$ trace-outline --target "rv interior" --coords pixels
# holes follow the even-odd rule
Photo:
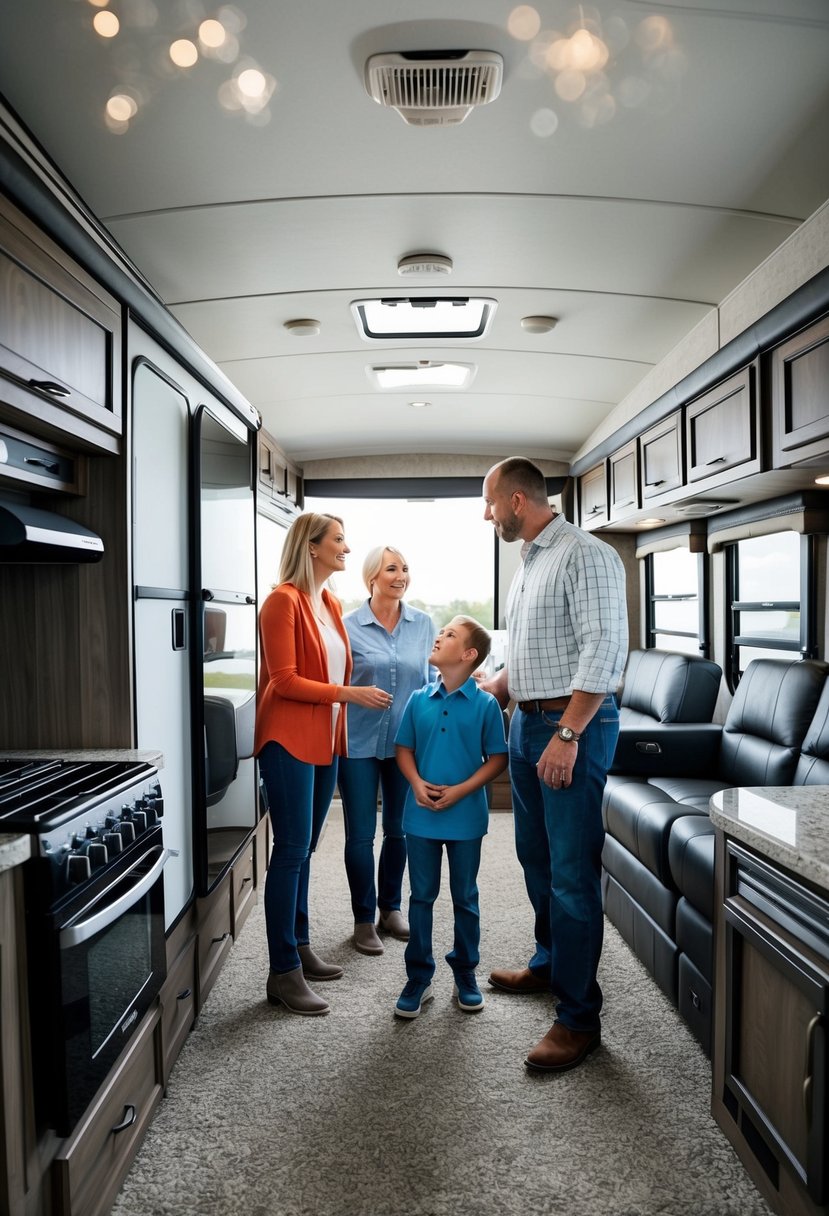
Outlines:
[[[259,913],[272,835],[254,758],[258,607],[276,575],[284,532],[303,509],[373,509],[377,521],[405,500],[479,500],[475,526],[486,539],[486,624],[508,648],[504,606],[520,548],[493,540],[483,519],[482,476],[504,456],[527,456],[542,468],[556,510],[618,550],[626,568],[630,650],[621,697],[622,734],[605,795],[604,901],[608,930],[682,1025],[705,1068],[715,1129],[763,1210],[807,1216],[829,1211],[829,847],[829,607],[829,10],[823,0],[535,0],[535,4],[314,0],[291,6],[260,0],[25,0],[4,12],[0,45],[0,618],[4,694],[0,708],[0,1216],[104,1216],[113,1209],[251,912]],[[73,935],[83,899],[103,899],[103,859],[141,892],[143,962],[118,970],[117,1017],[100,1009],[94,984],[114,985],[95,936]],[[465,534],[430,526],[427,563],[466,548]],[[51,808],[71,785],[78,817],[32,810],[48,781]],[[71,1021],[75,971],[86,976],[82,1036]],[[607,1214],[694,1210],[627,1200]],[[506,778],[491,793],[493,810],[511,811]],[[99,932],[133,958],[128,929]],[[420,1201],[389,1216],[445,1210]],[[261,1211],[312,1211],[286,1200]]]

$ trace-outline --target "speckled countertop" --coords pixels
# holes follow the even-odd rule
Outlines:
[[[89,749],[67,750],[42,749],[29,750],[0,751],[0,760],[10,759],[34,760],[55,758],[70,761],[112,761],[143,762],[152,764],[159,769],[163,767],[163,753],[158,751],[127,749]],[[0,833],[0,871],[7,870],[27,860],[31,854],[31,837],[25,834],[15,833]]]
[[[713,795],[709,804],[711,821],[730,836],[742,842],[794,873],[829,891],[829,786],[798,786],[794,787],[758,787],[726,789]]]

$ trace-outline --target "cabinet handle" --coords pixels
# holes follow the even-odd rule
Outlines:
[[[728,460],[726,456],[720,456],[706,462],[706,467],[719,463],[724,463]]]
[[[812,1075],[814,1063],[814,1037],[821,1020],[821,1014],[816,1014],[811,1020],[807,1028],[806,1037],[806,1048],[805,1077],[802,1088],[803,1109],[807,1127],[810,1131],[812,1122],[812,1097],[813,1079]]]
[[[111,1132],[114,1136],[126,1130],[134,1124],[136,1120],[136,1108],[132,1105],[126,1105],[124,1109],[124,1115],[120,1123],[112,1127]]]
[[[188,987],[183,990],[178,994],[176,999],[179,1001],[185,1000],[190,997],[192,990]]]
[[[602,505],[594,505],[588,509],[586,513],[588,515],[594,515],[598,513],[602,510]]]
[[[248,883],[252,882],[252,876],[248,874],[242,881],[241,885],[243,886]]]
[[[42,458],[28,457],[24,457],[24,463],[35,466],[41,467],[51,473],[58,473],[60,469],[60,464],[56,461],[52,461]]]
[[[660,479],[653,481],[645,483],[647,488],[656,487],[660,486],[664,483],[664,479]]]
[[[623,501],[616,502],[614,505],[618,508],[622,508],[634,505],[635,499],[631,497],[630,499]]]
[[[230,932],[226,932],[218,937],[212,938],[211,944],[220,944],[224,942],[230,936]]]
[[[69,397],[72,391],[59,383],[49,380],[44,380],[30,379],[28,382],[30,386],[55,396],[64,397]]]

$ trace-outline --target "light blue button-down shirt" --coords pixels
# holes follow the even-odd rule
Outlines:
[[[345,616],[344,622],[350,641],[353,659],[352,685],[376,685],[392,693],[393,701],[390,709],[380,712],[353,704],[348,706],[348,757],[387,759],[395,755],[394,741],[407,702],[412,692],[425,686],[434,675],[427,661],[437,635],[429,614],[402,602],[399,622],[391,634],[378,622],[367,601]]]

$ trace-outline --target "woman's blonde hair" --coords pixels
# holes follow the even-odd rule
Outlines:
[[[397,556],[406,566],[406,559],[398,549],[389,545],[375,547],[369,552],[363,562],[362,574],[365,585],[370,595],[372,594],[372,582],[377,576],[385,562],[385,553],[389,552]]]
[[[332,522],[337,522],[342,528],[343,522],[341,518],[330,514],[309,512],[296,517],[288,531],[280,562],[278,585],[288,581],[307,594],[311,594],[315,588],[313,560],[310,553],[310,544],[314,543],[319,544],[330,527]]]

